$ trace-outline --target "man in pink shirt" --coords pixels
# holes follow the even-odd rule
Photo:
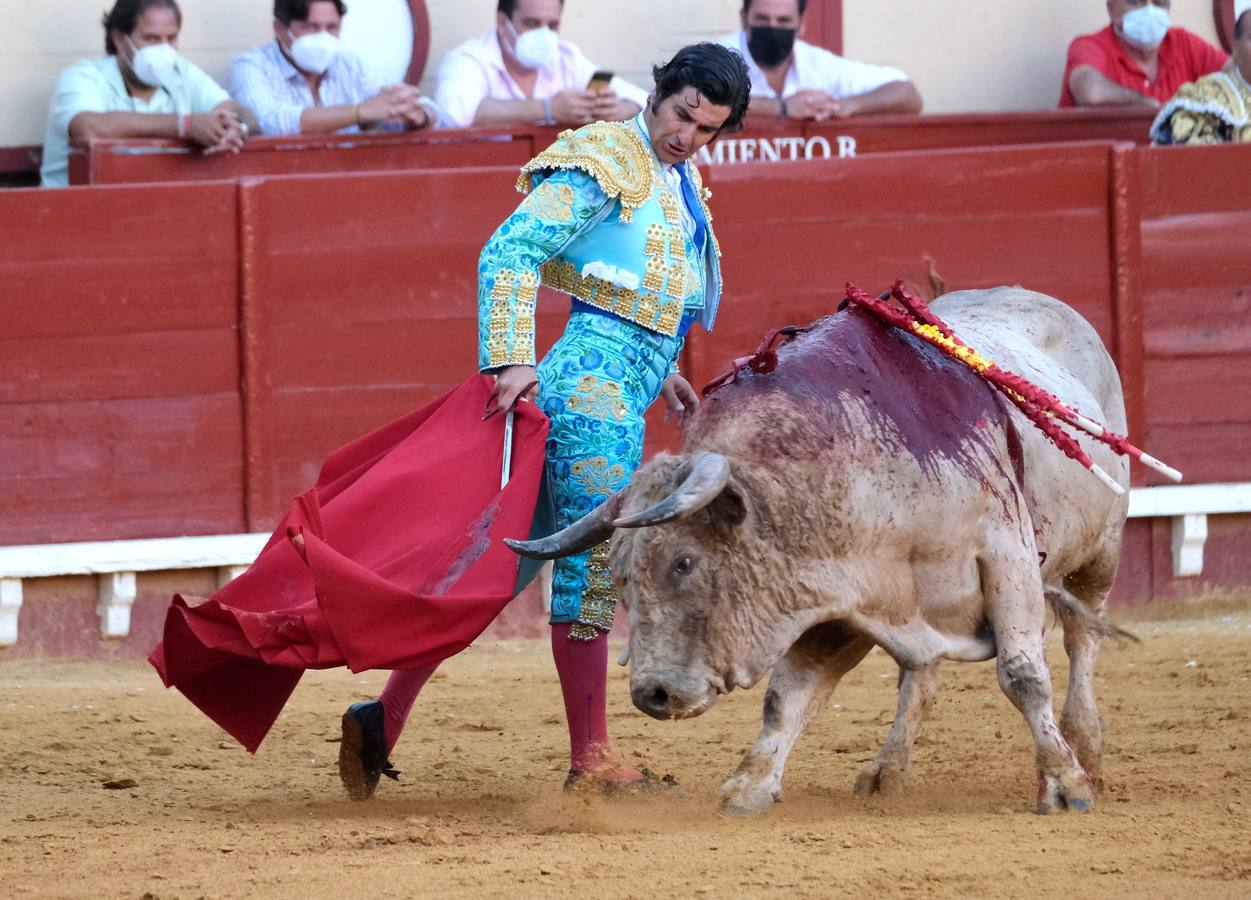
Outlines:
[[[1156,108],[1173,95],[1182,84],[1219,70],[1227,60],[1226,54],[1189,31],[1172,25],[1170,17],[1171,0],[1106,0],[1111,24],[1100,32],[1076,38],[1070,45],[1059,106],[1135,105]]]
[[[448,53],[439,68],[436,92],[440,127],[503,126],[535,123],[580,125],[599,120],[618,121],[636,116],[646,102],[647,92],[615,76],[606,86],[589,87],[597,68],[575,45],[558,37],[564,0],[498,0],[496,26],[480,37],[465,42]]]

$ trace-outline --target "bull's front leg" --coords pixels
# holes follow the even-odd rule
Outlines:
[[[856,780],[853,790],[854,796],[863,796],[870,793],[896,794],[902,792],[913,746],[919,734],[925,717],[932,706],[939,685],[939,663],[934,662],[917,668],[904,667],[900,669],[898,706],[893,725],[884,744],[875,758],[863,768]]]
[[[863,659],[874,644],[868,638],[850,637],[833,646],[824,638],[811,632],[798,641],[775,666],[767,688],[763,711],[763,724],[754,747],[746,754],[735,773],[722,787],[721,809],[736,815],[757,815],[782,799],[782,780],[785,763],[791,749],[806,725],[826,704],[839,679]]]

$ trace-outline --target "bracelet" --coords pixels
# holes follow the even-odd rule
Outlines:
[[[177,117],[177,134],[179,139],[186,139],[190,131],[190,114],[182,114]]]
[[[779,108],[780,106],[779,118],[784,119],[788,118],[788,107],[785,99],[779,96]]]

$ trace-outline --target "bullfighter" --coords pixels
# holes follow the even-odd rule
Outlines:
[[[550,420],[544,480],[558,530],[570,526],[624,487],[642,459],[645,411],[660,397],[680,422],[699,405],[697,394],[678,371],[678,355],[693,324],[712,329],[722,288],[718,246],[701,178],[690,158],[720,135],[740,128],[749,102],[750,80],[742,58],[722,47],[707,42],[687,47],[653,72],[656,86],[645,109],[632,121],[595,123],[566,133],[524,167],[517,187],[528,196],[487,242],[478,262],[479,370],[495,376],[492,408],[509,411],[519,401],[534,401]],[[613,624],[615,598],[605,544],[555,562],[552,598],[552,652],[562,688],[570,738],[570,766],[566,788],[582,783],[607,792],[643,783],[643,774],[623,764],[611,745],[606,718],[607,635]],[[372,797],[383,773],[395,777],[389,759],[415,698],[438,664],[393,673],[379,699],[352,704],[344,714],[339,775],[354,799]],[[535,310],[540,283],[572,296],[570,317],[562,337],[536,367]]]

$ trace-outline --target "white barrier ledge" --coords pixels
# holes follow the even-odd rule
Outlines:
[[[1175,577],[1192,577],[1202,573],[1204,547],[1208,533],[1207,515],[1251,513],[1251,483],[1227,483],[1167,486],[1135,489],[1131,491],[1128,514],[1130,518],[1167,517],[1172,518],[1172,547],[1173,573]]]
[[[18,638],[18,618],[23,600],[22,579],[74,575],[98,575],[98,610],[102,638],[121,638],[129,634],[130,612],[137,594],[136,572],[215,568],[219,587],[243,573],[259,554],[268,539],[267,533],[210,536],[0,547],[0,647],[13,646]],[[1132,489],[1128,515],[1133,518],[1170,517],[1173,521],[1173,567],[1176,578],[1201,574],[1208,515],[1251,513],[1251,482],[1243,483],[1164,486]]]
[[[0,547],[0,647],[15,645],[18,635],[18,618],[23,601],[22,579],[76,575],[98,575],[98,613],[102,638],[122,638],[129,634],[131,609],[137,596],[136,572],[210,568],[216,569],[219,588],[243,573],[256,558],[269,538],[269,534],[241,534],[118,541]]]

